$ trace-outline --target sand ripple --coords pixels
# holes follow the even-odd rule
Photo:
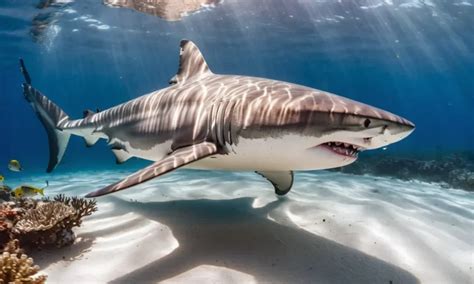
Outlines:
[[[294,189],[287,197],[278,199],[274,195],[270,185],[257,175],[249,173],[231,173],[182,170],[115,195],[99,199],[99,212],[88,219],[77,232],[79,239],[77,245],[60,252],[66,259],[53,255],[38,255],[40,263],[49,275],[50,283],[65,283],[72,279],[78,282],[103,282],[152,281],[167,280],[173,282],[205,281],[220,282],[303,281],[305,273],[322,281],[348,279],[354,282],[385,280],[383,275],[392,274],[403,282],[450,283],[473,283],[474,194],[463,191],[444,188],[431,184],[365,176],[355,176],[326,172],[297,174]],[[70,195],[81,195],[117,180],[129,172],[102,171],[55,175],[49,178],[51,184],[47,194],[64,193]],[[291,262],[284,262],[287,276],[275,274],[276,280],[260,260],[251,268],[244,263],[265,256],[282,270],[280,257],[289,257],[301,265],[293,267]],[[336,260],[338,256],[349,258],[366,259],[363,265]],[[297,276],[291,273],[307,264],[319,274],[312,275],[310,270],[301,270]],[[337,268],[339,276],[324,276],[324,272]],[[32,181],[41,183],[45,176],[35,176]],[[314,249],[319,258],[312,255],[301,256]],[[318,266],[318,260],[326,258],[326,266]],[[265,238],[276,251],[266,249]],[[194,247],[209,247],[206,254]],[[321,251],[322,247],[332,248],[329,252]],[[369,272],[376,278],[367,279]],[[244,252],[252,246],[254,251]],[[232,250],[232,245],[240,250]]]

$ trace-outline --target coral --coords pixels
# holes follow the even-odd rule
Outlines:
[[[34,231],[44,231],[50,229],[60,222],[69,217],[75,214],[74,209],[70,206],[67,205],[60,202],[50,202],[46,203],[43,203],[37,206],[37,208],[27,211],[21,220],[16,223],[15,229],[22,233],[26,233]]]
[[[14,224],[16,220],[19,215],[19,211],[17,209],[13,208],[12,209],[12,204],[9,203],[11,202],[5,202],[0,204],[0,247],[2,247],[10,240],[12,236],[12,232],[11,232]]]
[[[59,194],[53,198],[54,201],[62,203],[73,207],[76,211],[75,215],[72,219],[73,226],[80,226],[82,222],[82,217],[88,216],[97,211],[97,204],[96,200],[87,200],[82,198],[74,197],[67,197],[63,194]]]
[[[90,215],[97,210],[96,201],[75,197],[67,197],[64,195],[57,195],[53,199],[47,198],[40,200],[36,200],[32,198],[24,198],[13,201],[0,203],[0,248],[4,247],[9,242],[17,238],[28,249],[35,249],[47,245],[54,245],[61,247],[72,244],[75,239],[75,235],[71,228],[82,225],[82,218]],[[9,252],[15,252],[15,250],[9,250]]]
[[[74,208],[65,204],[60,202],[53,201],[39,204],[37,208],[28,210],[23,217],[23,218],[16,223],[13,231],[20,239],[22,243],[33,244],[38,247],[45,245],[54,244],[60,247],[70,244],[75,240],[64,242],[63,237],[65,235],[72,234],[70,218],[75,216],[75,212]]]
[[[44,275],[36,275],[39,271],[39,267],[33,263],[33,260],[26,255],[22,253],[19,258],[16,254],[11,254],[8,252],[4,252],[0,258],[0,283],[29,283],[34,284],[45,283],[47,277]]]
[[[52,199],[46,198],[39,202],[33,203],[24,202],[22,206],[27,206],[30,208],[15,225],[12,232],[25,244],[37,247],[54,244],[58,247],[62,247],[73,243],[75,239],[75,235],[71,228],[81,225],[83,217],[90,215],[97,210],[96,200],[87,200],[75,197],[67,197],[64,195],[57,195]]]
[[[1,228],[0,229],[0,246],[2,246],[6,244],[10,239],[10,234],[9,230]]]
[[[20,247],[20,243],[18,239],[13,239],[6,243],[6,244],[3,248],[3,252],[7,252],[11,254],[23,254],[24,252],[24,250]]]
[[[38,200],[31,198],[20,198],[22,199],[17,199],[16,203],[18,208],[20,208],[24,211],[29,210],[27,209],[32,209],[36,208],[38,204]]]
[[[0,218],[5,218],[9,219],[14,218],[17,213],[16,209],[15,211],[14,209],[10,203],[3,203],[1,204],[0,205]]]

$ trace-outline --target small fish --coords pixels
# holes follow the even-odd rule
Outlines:
[[[19,172],[23,170],[23,169],[20,164],[18,160],[11,160],[8,165],[8,169],[15,172]]]
[[[37,194],[44,196],[44,188],[39,188],[32,186],[26,185],[22,185],[11,191],[11,195],[17,199],[25,197],[32,197],[36,195]]]
[[[0,183],[3,183],[5,179],[3,175],[0,175]]]

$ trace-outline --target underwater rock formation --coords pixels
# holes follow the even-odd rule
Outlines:
[[[218,4],[221,0],[104,0],[103,3],[108,6],[113,7],[129,8],[140,12],[160,17],[169,21],[178,21],[190,13],[195,12],[207,6]]]
[[[47,276],[43,275],[37,275],[39,271],[39,266],[34,265],[33,259],[24,254],[18,255],[7,252],[3,252],[3,253],[0,257],[0,283],[29,283],[34,284],[45,283]]]
[[[384,157],[376,156],[366,157],[348,166],[334,170],[352,174],[366,174],[378,176],[387,176],[405,180],[411,180],[415,179],[427,182],[436,182],[442,185],[466,190],[470,191],[474,191],[474,153],[462,153],[430,159],[421,159],[393,157],[388,156]]]

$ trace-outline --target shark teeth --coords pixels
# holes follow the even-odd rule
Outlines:
[[[362,148],[348,143],[336,142],[328,142],[321,145],[325,146],[334,152],[341,155],[352,157],[357,157],[358,153],[362,150]]]

